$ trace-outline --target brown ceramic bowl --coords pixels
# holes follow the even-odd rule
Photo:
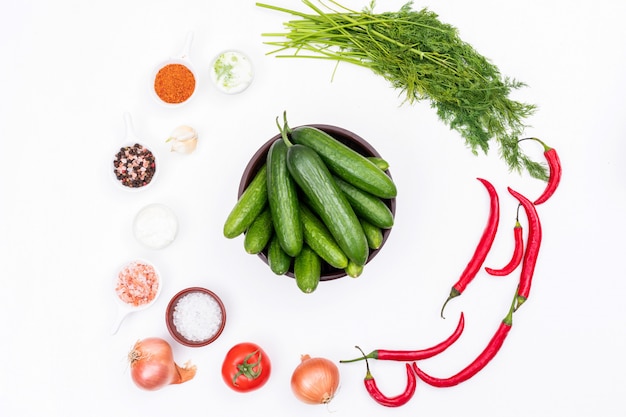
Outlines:
[[[223,303],[217,295],[208,289],[200,287],[191,287],[178,292],[170,301],[166,310],[166,325],[171,336],[180,344],[191,347],[200,347],[208,345],[217,339],[223,331],[226,321],[226,311]]]
[[[381,157],[374,147],[365,140],[356,134],[345,129],[331,125],[319,124],[306,125],[320,129],[354,150],[368,157]],[[260,147],[252,157],[245,169],[239,185],[238,196],[240,197],[254,177],[258,171],[266,161],[267,154],[273,142],[280,138],[281,134],[277,134]],[[344,277],[347,275],[345,271],[340,269],[335,268],[323,262],[320,280],[326,281]],[[375,250],[371,250],[367,262],[368,263],[374,258],[383,247],[392,229],[385,229],[383,232],[383,241],[380,247]],[[384,200],[395,217],[396,198]],[[257,255],[267,264],[267,249]],[[293,264],[291,268],[286,274],[288,276],[294,278]],[[390,171],[385,172],[391,177]]]

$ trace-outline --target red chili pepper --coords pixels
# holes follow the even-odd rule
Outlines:
[[[480,240],[470,261],[461,275],[458,281],[453,286],[449,296],[442,306],[441,313],[441,317],[443,317],[443,312],[447,304],[451,299],[461,295],[467,286],[474,278],[483,264],[495,238],[499,221],[499,200],[497,192],[491,183],[484,179],[478,178],[487,189],[490,197],[490,214],[488,220]]]
[[[516,217],[516,222],[514,228],[514,236],[515,244],[513,253],[512,257],[508,263],[503,267],[499,269],[495,269],[487,267],[485,267],[485,271],[489,274],[495,276],[504,276],[508,275],[514,271],[520,264],[522,260],[524,251],[523,233],[523,229],[519,221],[519,209],[520,205],[518,205],[518,213]]]
[[[527,299],[529,295],[532,281],[537,260],[541,244],[542,236],[542,229],[540,220],[535,205],[523,195],[515,191],[509,187],[508,190],[520,203],[524,207],[528,220],[529,227],[527,241],[527,247],[524,256],[518,289],[517,292],[515,310],[521,306]]]
[[[534,202],[535,206],[541,204],[547,201],[555,192],[560,182],[562,174],[562,168],[559,156],[556,150],[552,148],[539,139],[532,137],[519,140],[534,140],[540,143],[544,149],[544,157],[545,157],[549,167],[550,173],[549,179],[543,192]]]
[[[378,403],[387,407],[397,407],[406,404],[413,396],[416,390],[417,380],[416,376],[412,370],[410,364],[406,363],[407,377],[407,385],[404,392],[396,396],[389,397],[382,393],[377,386],[376,382],[370,371],[367,359],[365,357],[367,370],[364,382],[366,389],[372,398]],[[357,345],[356,348],[360,350],[365,355]]]
[[[340,360],[340,363],[345,363],[354,362],[365,359],[391,360],[394,361],[411,361],[425,359],[432,357],[444,351],[458,339],[464,330],[464,316],[462,312],[459,321],[455,330],[448,338],[438,344],[428,348],[417,350],[393,350],[377,349],[359,358],[348,360]]]
[[[437,387],[449,387],[454,386],[466,381],[475,375],[485,367],[496,355],[502,346],[512,326],[512,320],[514,311],[515,297],[509,311],[485,348],[469,365],[456,374],[447,378],[439,378],[428,375],[418,367],[416,363],[413,363],[413,369],[418,377],[430,385]]]

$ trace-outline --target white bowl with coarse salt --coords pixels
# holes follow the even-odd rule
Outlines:
[[[203,287],[190,287],[179,292],[171,299],[166,310],[166,323],[168,330],[173,338],[183,345],[191,347],[199,347],[208,345],[217,339],[223,331],[226,321],[226,311],[221,299],[213,292]]]

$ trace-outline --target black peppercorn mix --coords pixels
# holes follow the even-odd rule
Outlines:
[[[133,145],[120,148],[120,151],[116,154],[113,162],[114,168],[114,172],[118,180],[125,186],[132,188],[139,188],[148,185],[154,176],[156,169],[156,161],[152,152],[140,144],[136,143]]]

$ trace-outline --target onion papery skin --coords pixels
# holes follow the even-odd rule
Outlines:
[[[338,367],[330,360],[323,358],[312,358],[308,355],[302,355],[301,362],[293,372],[291,380],[291,387],[294,394],[299,400],[307,404],[317,405],[318,404],[328,404],[334,397],[340,384],[340,375]]]
[[[128,355],[131,371],[131,377],[133,381],[139,388],[150,391],[158,390],[168,385],[182,383],[194,378],[196,371],[196,367],[188,364],[181,368],[174,361],[172,350],[170,344],[162,338],[152,337],[137,341]]]

